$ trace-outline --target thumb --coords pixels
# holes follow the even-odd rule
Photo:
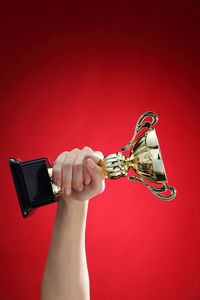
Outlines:
[[[88,158],[85,163],[86,168],[89,175],[91,176],[93,181],[98,182],[103,179],[104,179],[104,174],[102,168],[95,163],[93,159],[89,158]]]

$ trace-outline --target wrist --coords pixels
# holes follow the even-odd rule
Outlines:
[[[71,216],[77,216],[79,217],[86,214],[87,212],[89,201],[89,200],[80,201],[75,199],[60,199],[58,202],[57,209],[58,211],[62,211],[62,213],[67,214]]]

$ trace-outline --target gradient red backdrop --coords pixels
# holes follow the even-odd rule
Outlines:
[[[88,265],[91,289],[91,299],[138,300],[200,300],[200,237],[199,166],[199,35],[200,1],[175,1],[170,2],[142,1],[133,1],[132,6],[103,3],[76,5],[55,3],[46,5],[33,3],[25,4],[16,1],[1,7],[1,67],[0,71],[1,99],[1,165],[0,266],[0,299],[39,299],[42,274],[44,269],[56,210],[56,203],[39,209],[28,219],[22,218],[8,163],[9,156],[28,160],[47,156],[53,162],[62,151],[87,146],[107,154],[120,151],[121,147],[126,145],[132,137],[136,122],[141,114],[149,110],[155,111],[159,117],[156,129],[169,182],[177,188],[177,197],[172,202],[164,202],[154,197],[146,187],[136,182],[128,182],[127,178],[114,181],[106,180],[106,188],[103,194],[97,196],[90,201],[87,220],[86,243]]]

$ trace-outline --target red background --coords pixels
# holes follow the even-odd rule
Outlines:
[[[31,4],[26,5],[17,1],[1,8],[1,79],[1,173],[0,254],[0,299],[39,299],[42,274],[44,269],[56,210],[56,203],[39,209],[28,219],[22,218],[8,163],[9,156],[28,160],[47,156],[53,162],[62,151],[89,146],[96,151],[102,151],[104,155],[118,151],[129,142],[132,137],[136,122],[142,113],[149,110],[155,111],[159,117],[156,129],[169,183],[177,188],[177,197],[172,202],[164,202],[152,195],[146,187],[136,182],[130,182],[125,178],[116,181],[106,180],[106,190],[89,202],[86,237],[87,257],[91,288],[91,299],[114,299],[195,300],[200,299],[200,244],[199,231],[200,227],[199,176],[199,133],[198,129],[199,121],[199,28],[200,8],[199,1],[176,1],[169,2],[137,1],[119,6],[109,3],[62,5],[57,2],[53,5]]]

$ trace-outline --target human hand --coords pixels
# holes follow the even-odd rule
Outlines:
[[[71,151],[66,151],[60,154],[55,161],[53,165],[53,181],[57,186],[61,186],[63,193],[61,197],[64,201],[77,200],[88,200],[98,194],[103,192],[105,188],[105,184],[104,175],[102,169],[97,165],[100,160],[104,157],[102,153],[98,151],[93,151],[90,147],[85,147],[81,150],[76,148]]]

